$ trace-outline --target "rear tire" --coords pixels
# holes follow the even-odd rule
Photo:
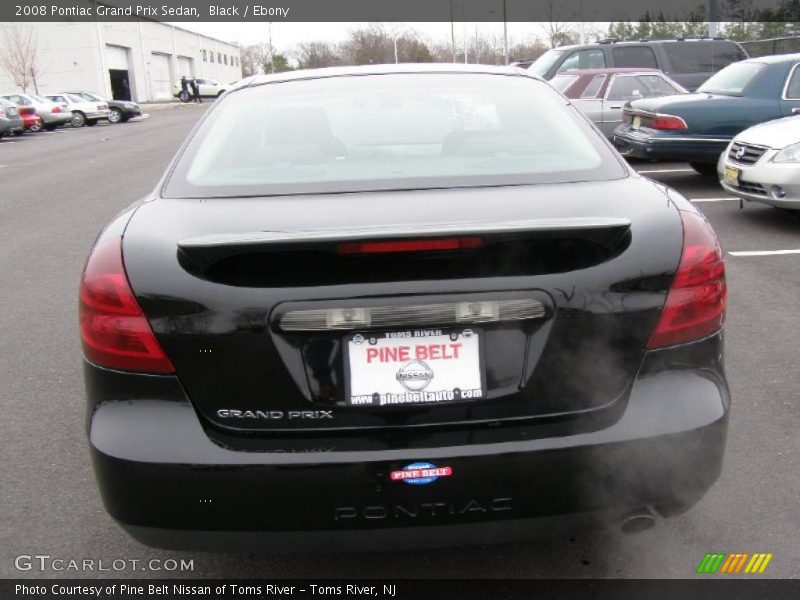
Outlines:
[[[41,131],[43,127],[41,123],[33,125],[27,130],[33,133],[36,133]]]
[[[112,124],[116,124],[122,122],[124,122],[124,118],[121,110],[116,108],[112,108],[109,113],[108,121]]]
[[[79,111],[73,112],[73,117],[71,122],[73,127],[78,128],[83,127],[86,123],[86,118],[83,113]]]
[[[715,163],[691,162],[688,164],[698,173],[704,176],[717,176],[717,167]]]

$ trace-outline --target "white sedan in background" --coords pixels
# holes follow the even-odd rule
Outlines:
[[[719,159],[718,170],[721,186],[728,192],[743,199],[768,204],[779,208],[800,210],[800,116],[792,116],[763,123],[747,129],[736,136]]]
[[[215,80],[207,78],[196,78],[198,86],[199,95],[206,98],[213,97],[215,98],[225,92],[228,87],[230,87]],[[180,80],[173,85],[173,95],[179,99],[182,90]],[[191,86],[190,84],[191,78],[187,78],[189,99],[191,96]]]
[[[54,102],[61,104],[65,104],[72,115],[72,125],[75,127],[81,127],[85,125],[93,126],[97,124],[99,120],[108,120],[109,114],[109,109],[108,104],[104,101],[89,101],[82,97],[72,94],[60,92],[60,93],[46,94],[45,97]]]

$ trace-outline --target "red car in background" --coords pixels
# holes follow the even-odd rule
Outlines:
[[[38,132],[41,128],[41,118],[37,115],[35,107],[30,106],[18,106],[18,112],[23,121],[24,130],[15,130],[14,135],[21,135],[26,131],[31,131]]]

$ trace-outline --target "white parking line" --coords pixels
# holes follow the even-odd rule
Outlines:
[[[788,249],[786,250],[760,251],[732,251],[727,253],[733,256],[768,256],[777,255],[800,254],[800,249]]]
[[[640,170],[637,172],[641,174],[660,173],[680,173],[687,172],[696,173],[695,169],[689,168],[681,168],[677,169],[667,169],[645,170]]]
[[[702,198],[690,199],[690,201],[694,203],[713,202],[739,201],[739,198],[733,197],[722,197],[720,198]]]
[[[4,168],[8,166],[9,165],[0,165],[0,168]]]

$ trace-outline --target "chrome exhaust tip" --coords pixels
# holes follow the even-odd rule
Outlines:
[[[651,528],[655,525],[655,517],[650,509],[645,507],[632,512],[625,516],[622,520],[620,526],[622,533],[634,533],[644,531]]]

